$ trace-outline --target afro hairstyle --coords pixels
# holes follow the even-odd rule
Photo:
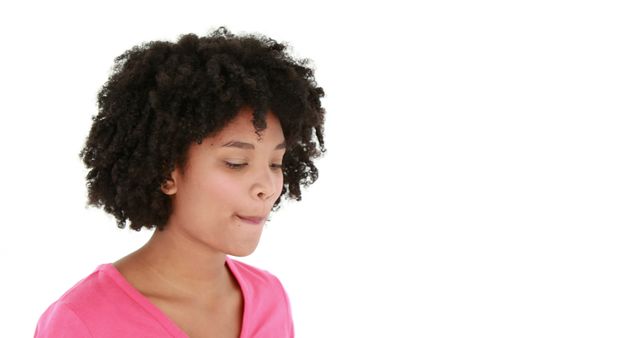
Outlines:
[[[160,189],[174,168],[185,168],[188,147],[221,130],[245,107],[253,109],[253,124],[257,134],[266,128],[265,117],[269,110],[279,118],[285,138],[286,151],[283,161],[283,189],[271,210],[277,210],[283,196],[301,201],[301,187],[313,184],[318,179],[318,171],[313,161],[325,152],[323,132],[324,112],[319,99],[325,96],[323,89],[317,85],[308,59],[295,59],[287,53],[288,45],[258,34],[234,35],[226,27],[222,26],[205,36],[199,37],[194,34],[180,35],[177,42],[151,41],[134,47],[115,58],[110,76],[97,95],[98,113],[92,117],[91,129],[79,156],[87,168],[86,183],[88,194],[87,206],[97,207],[114,216],[120,229],[125,228],[128,219],[130,229],[138,231],[143,227],[162,231],[172,211],[171,199]]]

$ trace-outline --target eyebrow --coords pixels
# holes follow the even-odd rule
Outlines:
[[[256,150],[253,144],[239,141],[232,140],[221,146],[224,147],[234,147],[242,149],[252,150]],[[284,140],[282,143],[278,144],[275,148],[275,150],[286,149],[286,143]]]

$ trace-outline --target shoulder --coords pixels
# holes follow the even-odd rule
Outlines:
[[[48,307],[38,320],[35,337],[93,337],[104,336],[104,332],[109,332],[125,324],[114,325],[114,322],[125,323],[135,308],[135,303],[118,285],[115,280],[108,264],[101,264],[89,275],[78,282]],[[62,331],[65,335],[59,335]]]
[[[54,302],[41,314],[36,327],[35,337],[56,337],[60,336],[71,337],[91,337],[92,335],[82,314],[86,308],[91,306],[90,301],[95,299],[94,295],[98,292],[99,276],[101,265],[94,272],[79,281]]]
[[[293,328],[293,323],[291,311],[291,307],[288,295],[280,279],[270,272],[239,261],[227,257],[227,261],[232,271],[239,282],[243,291],[245,302],[245,307],[251,309],[247,319],[250,322],[257,322],[261,323],[270,322],[274,326],[274,330],[280,330],[284,334],[280,337],[288,337],[292,336]]]
[[[98,305],[109,302],[109,296],[112,296],[116,287],[108,270],[108,264],[101,264],[90,274],[79,281],[64,293],[55,303],[63,303],[67,307],[78,312],[84,312],[85,308],[94,308]]]
[[[286,292],[283,285],[278,277],[268,271],[234,259],[227,257],[227,263],[235,276],[243,288],[243,293],[255,291],[263,294],[274,294],[280,297],[287,297]]]
[[[37,324],[34,337],[38,338],[59,337],[92,337],[92,335],[85,323],[77,314],[74,310],[69,307],[67,303],[58,300],[49,306],[45,312],[41,316]]]
[[[272,284],[276,282],[277,278],[273,274],[268,271],[251,265],[238,260],[233,259],[227,256],[227,263],[232,270],[236,278],[241,278],[247,280],[249,280],[254,283]]]

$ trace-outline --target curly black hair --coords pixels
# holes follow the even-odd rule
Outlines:
[[[171,198],[161,191],[161,185],[168,179],[174,168],[185,168],[187,148],[194,142],[201,144],[203,139],[221,130],[245,107],[253,108],[253,124],[257,134],[266,128],[265,116],[270,110],[279,118],[284,134],[287,148],[283,161],[283,189],[272,210],[277,210],[282,196],[301,201],[301,186],[309,186],[318,179],[318,171],[312,160],[325,153],[323,131],[325,112],[319,100],[325,95],[323,89],[317,86],[312,68],[308,67],[309,59],[296,59],[287,54],[288,45],[259,34],[234,35],[226,27],[222,26],[202,38],[194,34],[180,35],[177,42],[151,41],[133,47],[117,57],[108,80],[97,94],[98,113],[92,117],[93,123],[85,144],[79,156],[89,170],[86,176],[88,195],[87,206],[101,207],[116,218],[118,227],[123,229],[128,219],[131,229],[138,231],[143,227],[162,231],[171,213]]]

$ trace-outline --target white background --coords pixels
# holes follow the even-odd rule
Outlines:
[[[46,307],[102,263],[114,261],[140,247],[152,233],[117,229],[114,219],[97,209],[85,207],[84,168],[77,157],[97,109],[95,98],[116,56],[134,45],[151,40],[176,40],[181,33],[203,34],[224,24],[234,33],[259,32],[290,44],[295,55],[313,59],[318,83],[326,90],[326,156],[317,162],[321,179],[303,193],[302,202],[286,204],[273,216],[255,253],[242,259],[279,276],[291,298],[297,337],[640,337],[640,117],[640,13],[631,1],[462,1],[361,3],[208,1],[204,2],[25,2],[0,4],[0,152],[1,156],[0,337],[32,337],[37,320]]]

